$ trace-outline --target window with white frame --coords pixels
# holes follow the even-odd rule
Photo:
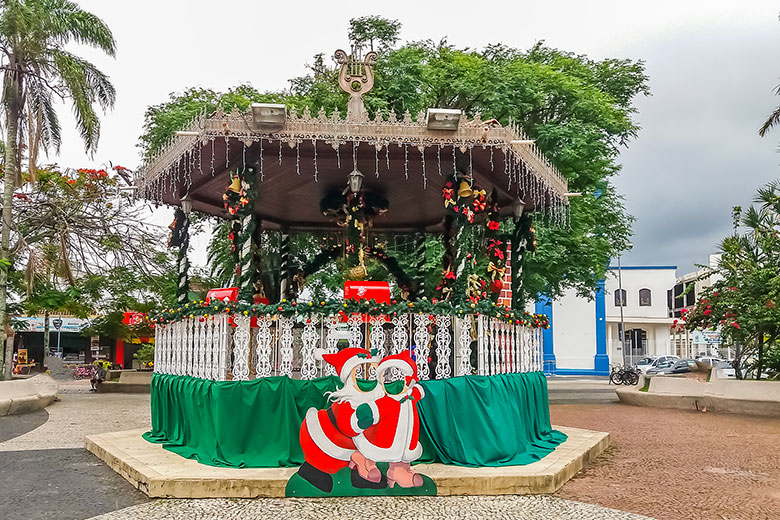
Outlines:
[[[626,290],[624,289],[617,289],[614,294],[615,302],[615,306],[619,307],[623,306],[624,308],[626,305]]]

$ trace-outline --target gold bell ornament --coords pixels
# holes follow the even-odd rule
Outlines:
[[[471,197],[473,193],[471,187],[468,182],[464,180],[460,184],[458,194],[459,198],[466,198]]]
[[[241,182],[239,178],[235,177],[230,185],[228,189],[233,192],[236,193],[240,193],[241,189]]]

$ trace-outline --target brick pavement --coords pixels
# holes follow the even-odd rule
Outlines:
[[[780,419],[729,414],[716,414],[691,411],[654,409],[617,404],[578,405],[550,405],[553,424],[607,431],[611,434],[611,446],[608,451],[562,488],[557,496],[651,516],[660,519],[780,519]]]

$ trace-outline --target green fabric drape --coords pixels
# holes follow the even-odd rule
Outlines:
[[[143,435],[150,442],[163,443],[164,448],[207,465],[234,467],[284,467],[300,465],[304,460],[297,436],[303,419],[309,407],[322,408],[328,405],[325,393],[336,389],[341,384],[335,376],[306,381],[277,376],[249,381],[212,381],[185,376],[154,374],[151,388],[152,430]],[[472,376],[421,382],[427,392],[419,407],[421,426],[420,436],[424,451],[420,461],[470,466],[493,466],[527,464],[544,457],[567,437],[550,428],[546,381],[541,372],[492,376]]]
[[[541,372],[518,374],[504,374],[492,376],[471,376],[440,380],[423,381],[425,396],[418,404],[421,423],[421,440],[424,450],[418,462],[438,462],[455,465],[480,467],[486,466],[525,465],[541,459],[566,439],[566,434],[551,429],[546,379]]]

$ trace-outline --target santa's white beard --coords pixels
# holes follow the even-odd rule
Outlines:
[[[385,395],[382,386],[379,384],[372,390],[365,392],[355,388],[351,381],[347,381],[342,388],[333,392],[329,393],[328,398],[329,400],[340,403],[345,402],[355,405],[377,401]]]

